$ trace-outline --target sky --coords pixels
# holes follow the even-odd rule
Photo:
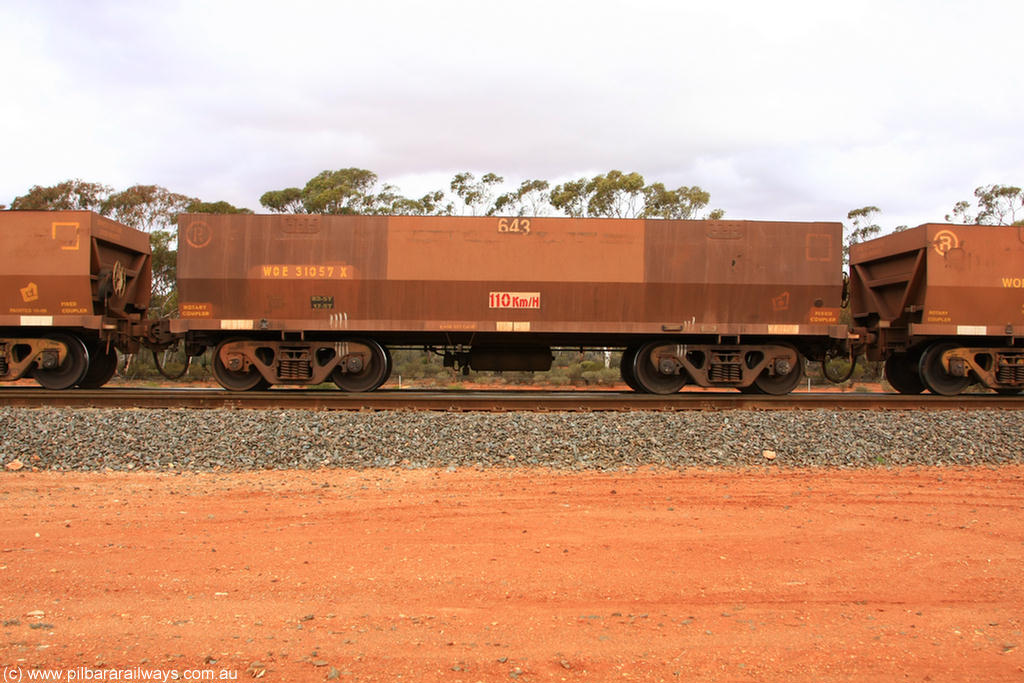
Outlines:
[[[619,169],[671,187],[700,185],[729,219],[844,221],[850,209],[878,205],[883,228],[939,221],[981,184],[1024,185],[1024,61],[1020,47],[1024,6],[1019,0],[709,1],[468,1],[150,0],[0,0],[0,63],[5,65],[0,108],[0,205],[37,186],[78,178],[120,188],[153,183],[207,201],[223,200],[259,211],[263,192],[303,184],[323,169],[367,168],[411,197],[445,188],[457,172],[498,173],[511,188],[529,177],[559,182]]]

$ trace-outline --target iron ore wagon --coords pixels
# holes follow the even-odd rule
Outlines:
[[[869,360],[885,360],[885,377],[901,393],[915,394],[925,391],[946,395],[958,394],[975,382],[1001,393],[1014,394],[1024,389],[1024,227],[928,224],[851,246],[851,313],[855,325],[866,330],[866,352]]]
[[[0,211],[0,382],[32,377],[48,389],[93,388],[101,386],[115,373],[117,361],[116,348],[128,353],[138,350],[150,297],[151,280],[149,235],[86,211]]]
[[[227,389],[244,390],[276,384],[316,384],[331,380],[345,391],[371,391],[390,376],[390,348],[424,347],[444,356],[446,365],[477,370],[548,370],[554,348],[623,348],[622,377],[634,390],[669,394],[688,384],[781,394],[792,390],[802,379],[802,358],[819,359],[846,344],[847,329],[839,320],[843,289],[841,224],[833,223],[542,218],[191,214],[179,217],[178,262],[179,316],[172,329],[186,336],[191,354],[213,347],[213,375]]]

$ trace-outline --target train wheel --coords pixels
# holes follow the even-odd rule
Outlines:
[[[108,350],[102,342],[97,342],[88,345],[89,353],[89,366],[85,375],[78,384],[79,389],[97,389],[106,384],[114,375],[117,369],[118,359],[116,351],[112,349]]]
[[[65,334],[54,334],[48,338],[63,343],[67,348],[68,352],[63,363],[57,368],[44,370],[40,369],[34,369],[32,375],[40,385],[49,390],[62,390],[70,388],[79,383],[85,376],[89,368],[89,359],[88,352],[84,343],[79,337]]]
[[[623,353],[620,362],[620,373],[625,384],[631,389],[636,392],[643,392],[638,384],[634,372],[634,366],[638,349],[635,347],[628,347]]]
[[[886,360],[884,368],[884,376],[887,382],[900,394],[914,395],[922,393],[926,388],[919,373],[920,353],[915,353],[893,354]]]
[[[687,382],[689,378],[685,371],[678,374],[663,374],[650,361],[650,353],[656,348],[665,344],[655,341],[644,345],[637,351],[632,363],[632,374],[640,391],[655,394],[671,394],[679,391]]]
[[[357,372],[342,373],[339,368],[332,373],[331,378],[342,391],[353,393],[360,393],[372,391],[378,388],[387,381],[391,373],[392,363],[390,354],[385,347],[372,340],[357,339],[349,341],[367,346],[371,351],[370,360]]]
[[[931,345],[922,355],[919,364],[919,373],[924,384],[931,393],[948,396],[959,395],[971,382],[970,377],[960,377],[949,375],[942,365],[941,360],[942,354],[949,349],[956,348],[956,344],[939,342]]]
[[[785,395],[794,390],[800,383],[803,378],[803,357],[797,352],[797,361],[789,373],[782,375],[771,375],[764,371],[754,381],[753,386],[763,393],[770,395]]]
[[[224,388],[231,391],[245,391],[259,389],[265,389],[271,385],[265,380],[261,374],[255,367],[251,367],[247,372],[239,371],[233,371],[224,366],[220,357],[220,351],[223,346],[237,340],[227,340],[222,342],[214,349],[212,366],[213,374],[217,382]]]

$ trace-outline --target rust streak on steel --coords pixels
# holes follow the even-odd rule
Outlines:
[[[404,410],[505,412],[510,411],[698,411],[755,410],[1024,410],[1024,396],[1009,397],[992,394],[973,394],[954,397],[867,393],[800,393],[783,396],[762,396],[733,393],[682,393],[668,396],[644,395],[625,392],[453,391],[387,390],[364,394],[347,394],[330,390],[278,390],[239,393],[215,389],[154,389],[106,388],[101,390],[53,392],[34,388],[2,388],[0,392],[0,406],[39,407],[261,409],[338,410]]]

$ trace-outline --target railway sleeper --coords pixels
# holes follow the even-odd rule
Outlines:
[[[333,375],[360,374],[372,361],[374,352],[368,344],[352,341],[310,341],[306,342],[246,340],[230,340],[220,344],[216,351],[219,361],[223,368],[233,375],[246,376],[255,371],[269,384],[285,384],[314,385],[329,381]]]

